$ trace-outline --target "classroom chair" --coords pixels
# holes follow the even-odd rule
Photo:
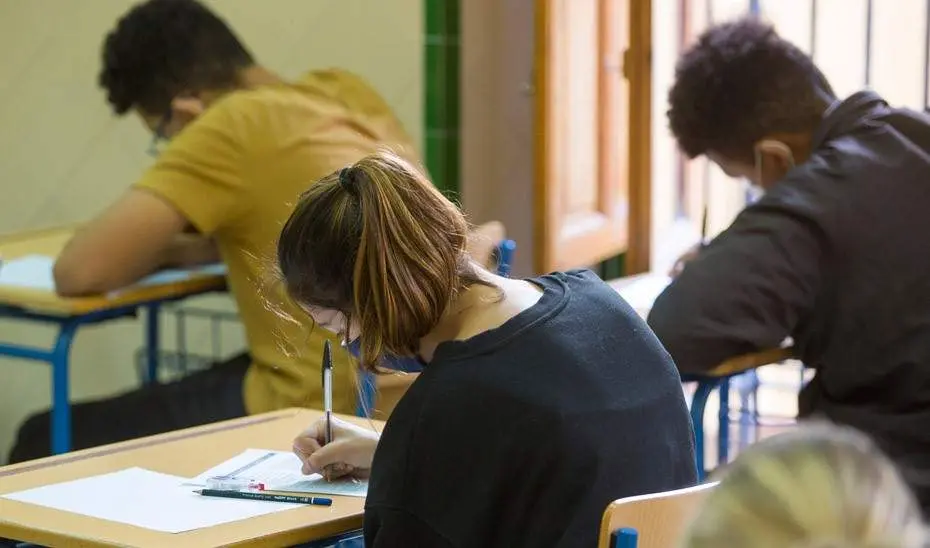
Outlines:
[[[376,375],[369,373],[361,373],[359,381],[360,385],[360,395],[357,408],[357,416],[368,417],[374,415],[376,399],[378,416],[374,418],[385,419],[415,379],[417,371],[402,371],[405,375]],[[509,276],[512,270],[512,262],[516,247],[516,242],[506,238],[504,224],[494,221],[479,226],[471,234],[468,244],[469,253],[478,261],[505,277]]]
[[[598,548],[672,548],[676,546],[698,508],[709,492],[718,483],[714,482],[677,490],[625,498],[614,501],[607,508],[602,519],[598,544]]]

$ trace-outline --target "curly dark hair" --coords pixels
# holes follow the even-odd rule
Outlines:
[[[815,128],[829,104],[836,98],[827,80],[808,55],[778,35],[772,27],[754,18],[746,18],[712,27],[703,33],[692,47],[680,59],[676,68],[675,82],[670,90],[668,117],[670,128],[683,152],[692,158],[714,151],[732,159],[751,160],[754,143],[775,132],[801,132]]]
[[[151,114],[167,112],[173,98],[182,92],[209,89],[222,89],[234,86],[238,71],[254,64],[253,58],[226,23],[207,8],[195,0],[148,0],[135,6],[120,19],[115,29],[108,34],[102,47],[102,67],[98,80],[100,86],[106,91],[109,102],[116,114],[122,115],[134,107]]]

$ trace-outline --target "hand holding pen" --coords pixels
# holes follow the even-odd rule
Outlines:
[[[293,445],[294,452],[302,461],[302,472],[306,474],[319,473],[329,480],[349,475],[366,478],[379,436],[375,433],[334,418],[332,410],[333,366],[331,344],[327,339],[324,343],[321,367],[324,416],[295,439]]]
[[[326,417],[322,417],[296,437],[293,443],[293,450],[302,462],[302,473],[306,475],[327,471],[330,480],[348,476],[359,478],[368,478],[374,453],[380,437],[378,433],[334,417],[328,422],[332,432],[331,443],[325,443],[327,424]]]
[[[669,273],[670,277],[674,278],[680,275],[689,262],[697,257],[700,253],[709,243],[707,236],[708,226],[708,208],[705,206],[703,210],[701,229],[701,237],[700,241],[689,249],[677,259]]]

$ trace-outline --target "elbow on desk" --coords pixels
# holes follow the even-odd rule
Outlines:
[[[67,261],[58,260],[54,265],[52,273],[56,292],[59,296],[69,298],[86,296],[106,293],[114,289],[97,269],[89,268],[81,268]]]
[[[693,337],[689,336],[689,326],[679,318],[672,318],[668,321],[657,320],[650,316],[649,324],[655,334],[666,350],[671,356],[680,374],[700,375],[709,371],[718,365],[710,355],[707,348]]]

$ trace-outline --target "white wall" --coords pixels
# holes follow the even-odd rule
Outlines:
[[[744,204],[743,186],[700,158],[688,164],[690,192],[688,218],[676,219],[674,207],[675,187],[678,183],[676,146],[668,131],[666,117],[668,89],[672,83],[677,56],[680,0],[653,0],[653,72],[654,76],[653,117],[653,267],[664,270],[685,246],[697,241],[705,190],[709,211],[709,232],[711,236],[726,228]],[[773,24],[781,35],[808,53],[814,52],[814,60],[830,81],[837,95],[842,98],[865,87],[866,44],[866,0],[818,0],[816,18],[812,17],[813,0],[760,0],[762,16]],[[894,105],[923,109],[926,3],[922,0],[891,0],[873,3],[871,62],[871,86]],[[717,23],[747,14],[749,0],[689,0],[690,10],[689,29],[693,39],[707,26],[709,14]],[[811,43],[812,35],[816,35],[815,43]]]

